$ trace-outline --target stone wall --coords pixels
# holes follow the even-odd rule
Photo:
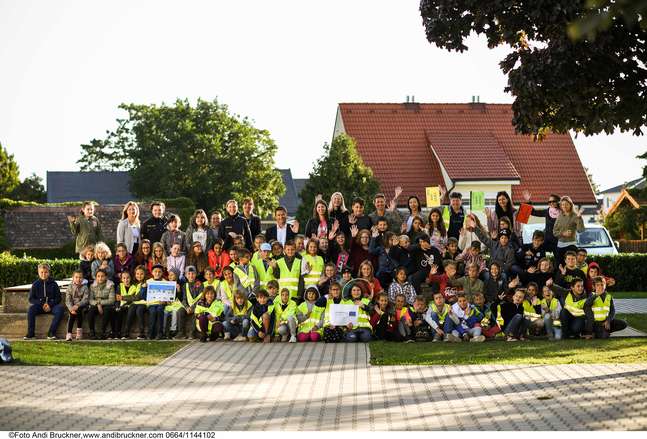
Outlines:
[[[67,215],[79,215],[80,206],[62,207],[51,207],[28,206],[8,209],[4,214],[4,235],[11,249],[42,249],[59,248],[69,243],[74,239],[67,220]],[[96,207],[95,215],[100,219],[104,239],[108,241],[115,241],[117,224],[121,216],[123,205],[102,205]],[[149,216],[148,212],[142,212],[141,220],[143,221]]]

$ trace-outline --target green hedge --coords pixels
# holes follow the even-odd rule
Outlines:
[[[619,255],[599,256],[588,256],[589,262],[597,262],[600,266],[604,274],[615,278],[616,284],[611,291],[647,291],[647,254],[631,253],[623,253]]]
[[[0,288],[32,283],[37,278],[37,267],[39,263],[46,262],[50,264],[52,276],[58,280],[69,277],[71,277],[73,271],[79,267],[79,259],[55,259],[51,260],[43,259],[38,259],[30,257],[24,258],[6,253],[0,253]]]

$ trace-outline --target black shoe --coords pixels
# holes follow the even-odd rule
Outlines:
[[[164,338],[165,337],[161,334],[160,334],[155,338],[158,340],[163,340]]]
[[[96,333],[91,333],[90,335],[90,339],[95,340],[99,340],[99,337],[97,337]]]
[[[23,340],[31,340],[35,339],[35,336],[34,335],[30,335],[28,334],[23,337]]]
[[[204,343],[207,342],[207,338],[206,336],[202,336],[201,338],[200,336],[200,342]]]

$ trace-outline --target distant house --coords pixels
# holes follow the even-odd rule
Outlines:
[[[128,172],[114,171],[84,172],[71,171],[67,172],[47,171],[47,201],[51,203],[92,200],[102,204],[123,204],[130,200],[137,199],[131,193],[129,187],[130,177]],[[290,216],[295,214],[299,204],[299,197],[290,169],[280,169],[281,174],[286,191],[278,203],[286,207]]]
[[[643,177],[606,189],[598,194],[602,197],[602,213],[607,214],[609,210],[620,197],[624,189],[630,190],[633,189],[643,189],[647,184],[647,179]]]
[[[566,134],[550,134],[541,142],[534,142],[531,136],[517,135],[511,122],[512,110],[510,104],[488,104],[476,102],[455,104],[405,103],[340,103],[337,109],[334,134],[346,133],[356,140],[359,154],[374,173],[387,197],[392,195],[396,186],[402,186],[404,192],[399,201],[403,206],[409,195],[417,195],[425,203],[425,187],[441,185],[449,191],[462,192],[465,203],[469,201],[469,191],[484,191],[487,204],[493,205],[496,192],[504,190],[510,194],[515,204],[523,203],[523,190],[531,192],[533,202],[539,205],[545,204],[550,194],[570,195],[576,204],[594,208],[597,201],[570,135]]]

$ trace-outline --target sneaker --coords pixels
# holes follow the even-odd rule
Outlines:
[[[72,333],[68,332],[66,335],[65,341],[72,341]]]
[[[507,342],[515,342],[518,340],[515,337],[511,336],[507,336],[506,339]]]
[[[289,340],[289,343],[296,343],[297,341],[297,340],[296,336],[292,335]]]
[[[176,335],[172,337],[172,340],[180,340],[185,339],[185,338],[184,334],[179,334],[180,333],[176,334]]]
[[[57,340],[57,336],[54,334],[48,333],[47,338],[49,340]]]
[[[413,343],[416,341],[413,339],[408,339],[403,342],[405,343]]]
[[[28,334],[23,337],[23,340],[31,340],[35,339],[35,336],[34,335],[30,335]]]
[[[440,335],[435,335],[432,340],[432,342],[438,342],[442,341],[442,337],[438,336]]]
[[[450,334],[447,335],[446,340],[447,341],[456,343],[461,342],[461,339],[455,335],[450,333]]]
[[[224,338],[223,339],[227,341],[227,340],[231,340],[231,334],[229,332],[225,332],[224,334]]]
[[[128,338],[128,337],[124,335],[125,336],[120,337],[121,340],[127,340]]]
[[[141,334],[137,336],[136,339],[137,340],[144,340],[146,339],[145,335]]]
[[[245,341],[245,337],[241,336],[243,335],[239,335],[233,340],[236,342],[240,342]]]
[[[485,340],[485,336],[481,335],[474,337],[469,341],[472,342],[484,342]]]
[[[82,329],[78,328],[76,332],[76,340],[82,340],[83,336],[83,332]]]
[[[445,335],[443,339],[444,342],[450,342],[449,335]]]
[[[463,341],[467,341],[466,342],[470,340],[470,335],[466,333],[462,336]]]

